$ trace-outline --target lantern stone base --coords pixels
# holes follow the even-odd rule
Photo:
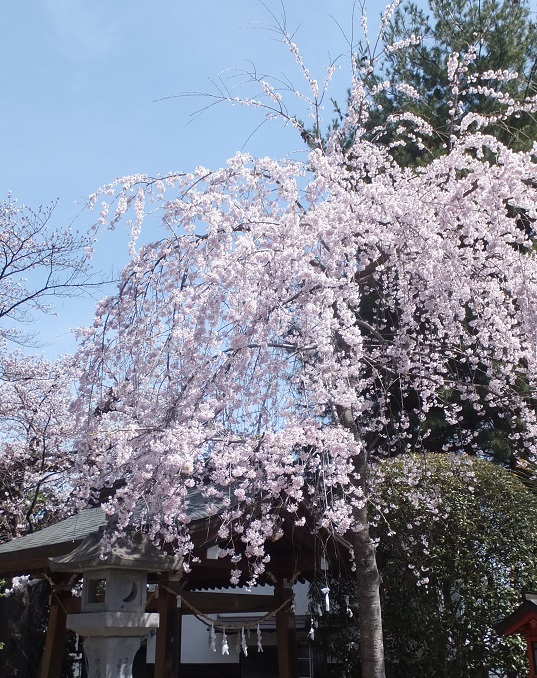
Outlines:
[[[90,613],[71,614],[67,616],[67,627],[84,637],[83,646],[88,668],[88,678],[132,678],[132,667],[134,658],[143,638],[149,634],[152,628],[159,627],[159,613],[113,612],[94,612]]]
[[[118,637],[96,638],[86,637],[83,642],[83,646],[88,674],[88,678],[132,678],[132,669],[134,658],[140,646],[141,637]]]

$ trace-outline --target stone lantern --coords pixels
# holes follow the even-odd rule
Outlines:
[[[526,678],[537,678],[537,593],[531,592],[525,592],[523,595],[523,603],[517,608],[506,618],[495,627],[496,632],[504,636],[508,636],[512,634],[519,634],[524,636],[526,641],[528,660],[530,668],[530,672]]]
[[[90,536],[73,551],[65,556],[49,559],[51,570],[72,573],[81,573],[83,577],[81,613],[67,615],[67,627],[85,638],[83,644],[88,670],[88,678],[132,678],[132,663],[141,643],[159,624],[159,614],[145,612],[147,593],[147,573],[152,572],[182,572],[182,559],[170,556],[158,550],[145,535],[137,532],[113,539],[110,543],[103,542],[103,534],[99,533]]]

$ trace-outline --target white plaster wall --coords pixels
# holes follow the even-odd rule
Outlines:
[[[182,635],[181,658],[182,663],[238,663],[239,657],[235,649],[236,641],[236,631],[228,635],[229,655],[221,655],[222,637],[221,633],[217,633],[216,644],[217,652],[211,651],[209,644],[209,634],[206,626],[192,615],[184,615],[182,622]],[[307,602],[308,584],[299,584],[294,585],[295,603],[295,614],[305,614],[307,610]],[[219,592],[231,595],[266,594],[273,595],[273,586],[258,586],[253,588],[249,592],[244,589],[226,589]],[[267,646],[276,644],[276,634],[272,632],[262,632],[262,644]],[[257,652],[256,645],[257,640],[255,630],[252,630],[248,645],[252,652]],[[262,613],[254,613],[243,616],[255,619],[261,617]],[[235,619],[238,615],[232,615]]]

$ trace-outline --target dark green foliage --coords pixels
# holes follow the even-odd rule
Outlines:
[[[373,122],[384,122],[390,114],[411,110],[426,119],[436,131],[428,150],[428,154],[437,155],[448,143],[452,127],[450,111],[454,97],[447,76],[447,63],[451,53],[467,54],[471,46],[476,46],[476,58],[468,66],[467,76],[493,71],[517,72],[519,77],[506,83],[479,77],[476,84],[485,86],[521,102],[536,94],[537,74],[537,52],[536,31],[528,0],[430,0],[428,10],[423,10],[414,2],[406,3],[396,11],[384,37],[386,44],[391,45],[414,35],[423,37],[421,42],[408,48],[388,53],[382,63],[381,77],[392,82],[393,86],[377,98]],[[492,125],[487,130],[515,149],[530,148],[537,133],[536,120],[529,114],[516,114],[499,126]],[[462,112],[470,111],[490,115],[501,109],[494,97],[466,93]],[[395,85],[402,83],[413,86],[421,96],[416,103],[396,89]],[[408,157],[398,159],[406,164],[418,161],[425,151],[404,149]]]
[[[314,639],[314,644],[323,651],[329,660],[320,666],[320,678],[359,678],[361,674],[358,627],[356,586],[354,580],[329,578],[325,580],[319,580],[310,586],[310,611],[316,625]],[[329,585],[330,591],[331,610],[329,614],[323,613],[323,617],[319,617],[317,611],[319,606],[323,607],[324,597],[320,590],[325,585]],[[353,617],[349,617],[347,610],[347,597]]]
[[[35,678],[38,674],[45,638],[48,616],[48,600],[50,592],[50,585],[45,580],[7,597],[0,596],[0,640],[5,644],[0,653],[0,675],[4,678],[14,677],[21,678]]]
[[[371,97],[367,106],[360,103],[360,110],[354,112],[370,140],[387,148],[398,163],[405,167],[422,165],[445,153],[451,144],[451,135],[457,135],[459,121],[464,114],[470,112],[485,116],[491,122],[482,129],[515,150],[529,150],[537,136],[537,122],[533,113],[520,109],[537,95],[537,32],[529,0],[429,0],[427,10],[412,1],[398,7],[383,33],[374,53],[370,44],[362,40],[356,47],[357,72],[367,90],[381,83],[390,83]],[[458,91],[454,93],[448,77],[448,62],[451,54],[458,53],[463,59],[475,49],[475,57],[470,59],[464,72],[459,72]],[[347,115],[337,101],[332,101],[336,116],[329,130],[339,127]],[[416,123],[408,119],[409,115],[417,116],[432,128],[431,134],[416,133]],[[519,74],[515,79],[504,80],[484,75],[488,72],[506,72]],[[317,129],[305,130],[305,140],[315,147],[318,138]],[[517,110],[497,121],[496,114],[508,108],[508,100]],[[412,38],[412,45],[391,51],[390,47]],[[352,137],[341,138],[342,147],[350,152]],[[471,92],[470,87],[485,87],[489,92]],[[417,98],[409,94],[408,85],[418,94]]]
[[[502,639],[492,629],[521,602],[521,591],[537,588],[535,557],[537,550],[537,497],[510,473],[486,461],[464,456],[426,454],[402,457],[382,463],[374,476],[371,501],[375,535],[379,540],[378,559],[382,577],[383,614],[388,678],[449,678],[488,677],[490,670],[496,669],[513,678],[527,676],[525,645],[519,638]],[[330,614],[319,618],[318,640],[339,663],[338,675],[356,676],[359,659],[356,626],[358,610],[350,602],[354,615],[352,619],[346,615],[345,594],[353,600],[352,583],[331,582],[333,598]]]

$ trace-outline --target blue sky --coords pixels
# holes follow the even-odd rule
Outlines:
[[[252,95],[239,72],[254,65],[259,73],[290,79],[295,88],[305,90],[295,62],[270,25],[285,12],[288,30],[292,32],[313,77],[322,82],[330,61],[341,55],[342,70],[336,74],[329,94],[343,101],[348,83],[348,48],[341,30],[350,32],[354,0],[195,0],[16,0],[3,3],[0,30],[0,66],[1,80],[0,129],[1,135],[0,196],[10,191],[19,201],[34,208],[59,200],[53,222],[59,229],[71,224],[83,232],[91,226],[94,215],[83,209],[87,196],[116,177],[133,173],[162,174],[172,171],[187,171],[199,165],[217,169],[239,149],[258,155],[305,157],[305,148],[296,131],[279,121],[264,124],[261,111],[222,103],[195,117],[193,113],[210,102],[206,99],[172,95],[216,90],[212,82],[222,78],[239,97]],[[75,345],[69,329],[92,322],[93,302],[77,300],[58,304],[56,317],[36,319],[48,356],[73,350]],[[123,231],[102,235],[96,247],[95,266],[104,273],[127,262],[127,236]],[[378,18],[387,3],[371,0],[367,2],[371,37],[376,35]],[[145,231],[144,240],[152,239],[152,233]]]
[[[255,131],[264,118],[259,111],[221,104],[192,119],[192,114],[209,101],[188,97],[164,98],[191,91],[214,91],[211,80],[222,76],[240,95],[249,92],[238,73],[252,63],[262,72],[278,77],[285,75],[299,88],[304,86],[291,56],[269,28],[274,22],[271,13],[282,16],[281,0],[242,0],[182,2],[175,0],[18,0],[3,5],[0,29],[0,65],[2,81],[0,191],[3,196],[9,190],[21,202],[35,208],[59,199],[53,220],[59,227],[74,222],[74,226],[83,231],[92,223],[92,215],[81,210],[88,195],[113,178],[141,171],[154,175],[198,166],[219,167],[238,150],[276,157],[305,150],[296,132],[278,122],[267,123]],[[293,32],[313,76],[322,81],[329,61],[347,50],[339,25],[347,30],[351,25],[352,0],[286,0],[285,9],[288,29]],[[71,350],[74,344],[66,335],[70,327],[92,322],[92,304],[78,301],[59,308],[57,318],[39,321],[43,340],[50,343],[49,354]],[[104,269],[127,259],[126,238],[104,235],[97,247],[96,264]],[[343,97],[347,82],[342,72],[336,78],[332,92]],[[370,24],[386,4],[370,1]]]

